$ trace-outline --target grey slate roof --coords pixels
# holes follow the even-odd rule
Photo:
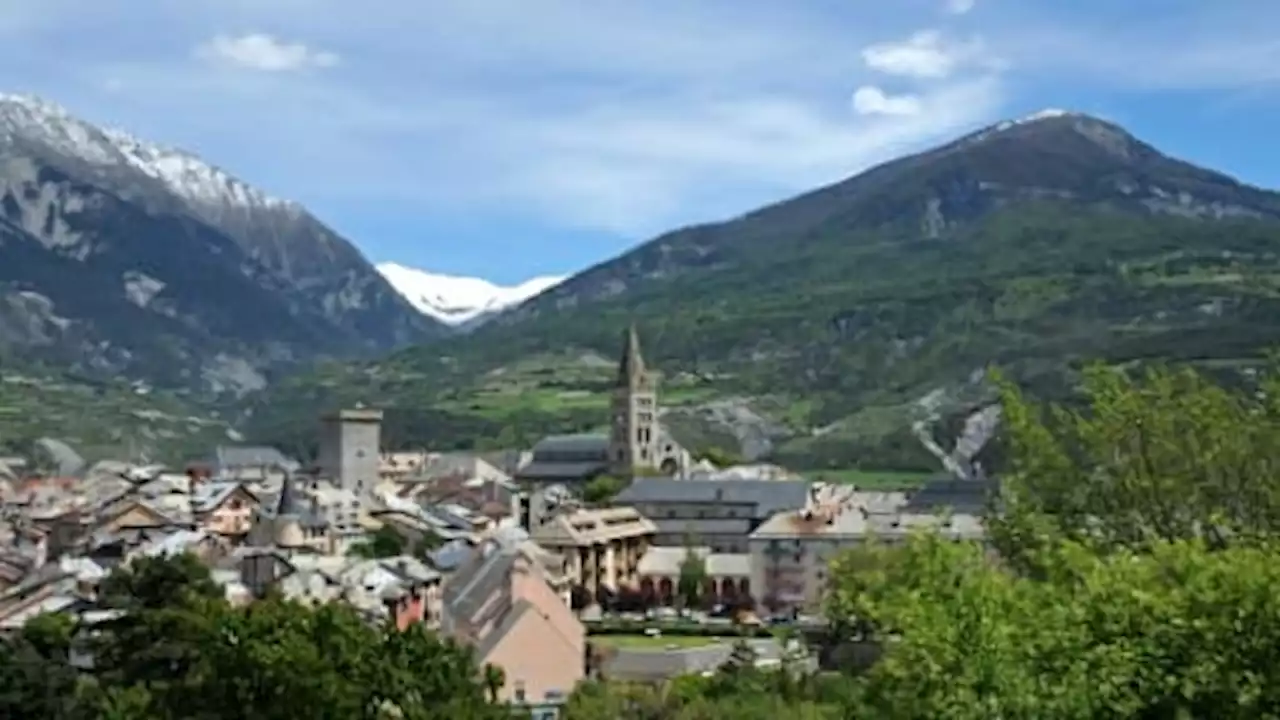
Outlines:
[[[256,467],[276,467],[286,470],[295,470],[300,466],[297,462],[289,458],[275,448],[260,446],[219,446],[215,450],[211,464],[220,469]]]
[[[579,434],[547,436],[534,445],[533,449],[535,461],[539,454],[550,452],[555,453],[598,453],[607,458],[610,439],[606,434],[592,433],[583,433]]]
[[[977,480],[958,479],[948,475],[931,480],[922,487],[910,495],[905,511],[914,512],[938,511],[946,508],[956,513],[982,514],[985,510],[988,498],[998,490],[998,481],[992,478]]]
[[[614,499],[615,504],[710,503],[743,504],[755,505],[755,518],[766,518],[780,511],[800,508],[805,506],[811,484],[802,480],[707,480],[652,477],[636,479]]]
[[[436,568],[443,572],[453,571],[464,563],[471,557],[472,549],[471,544],[461,538],[449,541],[428,553],[429,562]]]
[[[262,518],[291,517],[296,518],[301,528],[322,529],[328,527],[328,522],[323,513],[314,507],[304,507],[297,496],[297,491],[295,483],[292,477],[286,475],[280,491],[271,502],[263,502],[259,508]]]
[[[520,470],[517,475],[517,479],[528,480],[561,480],[588,479],[602,472],[608,468],[608,462],[603,460],[594,462],[541,462],[536,460]]]
[[[214,509],[239,488],[243,487],[241,483],[235,482],[210,482],[198,485],[193,491],[191,497],[192,511],[199,512]]]
[[[498,588],[509,581],[509,573],[517,555],[514,548],[504,547],[501,543],[490,541],[477,548],[472,556],[449,579],[443,588],[442,601],[450,624],[458,621],[469,622]]]

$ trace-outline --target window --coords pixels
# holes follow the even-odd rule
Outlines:
[[[526,693],[524,681],[516,681],[514,685],[514,696],[516,701],[523,704],[526,700]]]

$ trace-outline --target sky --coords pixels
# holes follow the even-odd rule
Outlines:
[[[536,275],[572,273],[680,225],[724,219],[840,179],[900,155],[929,147],[986,124],[1050,107],[1087,112],[1114,120],[1163,150],[1267,187],[1280,187],[1280,4],[1272,0],[1079,0],[1073,4],[1040,0],[370,0],[138,0],[92,3],[81,0],[0,0],[0,91],[36,93],[82,117],[193,152],[274,195],[297,200],[360,247],[372,259],[511,284]]]

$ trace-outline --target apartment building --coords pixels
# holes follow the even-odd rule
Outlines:
[[[566,559],[566,573],[574,584],[585,589],[598,599],[603,592],[615,592],[623,587],[638,588],[640,561],[652,544],[657,527],[632,507],[614,507],[596,509],[579,509],[553,515],[533,529],[531,537],[538,545]]]
[[[829,562],[839,552],[866,544],[871,539],[889,543],[900,542],[917,530],[928,527],[956,540],[979,540],[983,538],[982,510],[988,485],[978,482],[946,479],[932,483],[916,493],[859,491],[851,487],[829,486],[817,489],[803,509],[778,512],[751,534],[749,544],[751,583],[758,601],[767,611],[817,610],[827,589]]]

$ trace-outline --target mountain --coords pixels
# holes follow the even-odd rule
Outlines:
[[[422,313],[445,324],[462,329],[473,329],[500,312],[517,305],[562,282],[566,278],[558,276],[540,276],[512,286],[500,286],[478,278],[452,276],[433,273],[392,263],[381,263],[375,267],[399,293]]]
[[[354,246],[298,205],[269,195],[186,152],[149,143],[117,130],[102,128],[75,117],[57,105],[31,96],[0,95],[0,347],[15,357],[99,377],[123,377],[186,391],[242,393],[262,388],[281,369],[319,358],[369,356],[443,335],[449,328],[419,313],[395,291]]]
[[[467,335],[421,350],[407,350],[372,365],[327,367],[323,373],[297,376],[261,398],[252,431],[274,438],[319,404],[359,401],[388,408],[387,437],[400,442],[507,444],[532,441],[545,432],[589,429],[605,422],[610,369],[622,329],[636,322],[649,361],[664,373],[664,419],[687,444],[735,449],[801,467],[937,468],[939,453],[971,453],[990,432],[988,367],[998,366],[1040,396],[1069,396],[1081,362],[1095,359],[1118,364],[1177,359],[1227,373],[1248,367],[1280,339],[1280,196],[1166,155],[1109,121],[1076,113],[1052,111],[982,129],[940,147],[878,166],[849,179],[723,222],[678,229],[576,275]]]

